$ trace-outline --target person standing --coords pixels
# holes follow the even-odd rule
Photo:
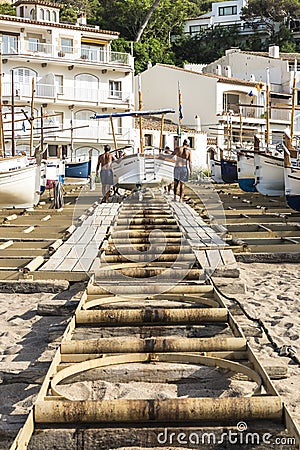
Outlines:
[[[96,169],[96,174],[98,177],[99,169],[101,166],[100,177],[102,185],[102,192],[103,198],[105,203],[107,203],[111,186],[113,185],[113,174],[111,166],[112,162],[117,159],[110,153],[111,147],[108,145],[104,145],[104,153],[98,157],[98,161]]]
[[[189,171],[192,172],[192,165],[191,152],[188,147],[188,141],[184,140],[182,146],[175,148],[173,153],[176,157],[176,161],[174,169],[174,201],[176,201],[176,196],[179,187],[179,192],[180,202],[184,201],[183,200],[184,192],[184,183],[188,181],[189,175]]]

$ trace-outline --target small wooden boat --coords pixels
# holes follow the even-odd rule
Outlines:
[[[78,161],[66,162],[65,165],[65,177],[72,178],[87,178],[90,176],[91,170],[91,163],[90,159],[85,161]]]
[[[59,182],[64,183],[65,171],[65,161],[60,159],[61,158],[48,158],[47,160],[43,160],[45,166],[44,183],[45,189],[52,189],[55,187],[55,183],[59,181]]]
[[[225,158],[222,149],[220,152],[221,174],[222,178],[225,183],[234,183],[238,181],[237,166],[237,160],[235,160],[231,158]]]
[[[244,150],[237,151],[237,163],[238,179],[239,187],[245,192],[255,192],[257,191],[255,183],[255,169],[254,154],[259,152],[259,139],[254,135],[254,152],[255,153]]]
[[[254,159],[254,155],[243,151],[239,151],[237,155],[237,167],[238,179],[239,187],[245,192],[256,192],[257,190],[255,184],[255,174]]]
[[[258,192],[266,196],[284,196],[284,165],[283,156],[273,155],[261,152],[261,153],[254,153],[255,171],[255,185]]]
[[[216,183],[224,183],[221,172],[221,163],[217,158],[216,150],[212,147],[211,146],[208,150],[209,158],[209,162],[211,175],[211,179]]]
[[[131,189],[142,186],[151,186],[163,184],[169,184],[173,179],[175,160],[170,157],[160,155],[158,149],[150,148],[145,150],[143,154],[136,154],[128,155],[120,159],[113,161],[112,165],[114,184],[124,188]]]
[[[142,145],[140,151],[136,151],[132,148],[132,154],[129,154],[112,162],[113,180],[115,185],[123,188],[132,189],[149,186],[168,184],[173,180],[173,174],[175,162],[170,156],[161,154],[158,149],[150,147],[144,149]],[[159,109],[161,110],[141,111],[142,110],[121,113],[97,114],[94,117],[95,119],[110,118],[112,126],[112,132],[114,137],[113,123],[112,120],[115,117],[123,117],[128,116],[139,117],[159,114],[163,116],[168,113],[174,113],[174,109]],[[67,175],[67,164],[66,166],[66,177]],[[115,147],[117,151],[117,148],[115,141]]]
[[[300,211],[300,164],[299,166],[300,161],[298,160],[294,163],[298,165],[293,165],[291,159],[291,152],[293,149],[290,145],[284,146],[284,170],[285,192],[285,196],[287,204],[291,208],[296,211]]]
[[[40,166],[34,163],[30,165],[26,156],[18,156],[16,157],[7,157],[0,160],[0,208],[28,208],[37,204],[40,197]]]

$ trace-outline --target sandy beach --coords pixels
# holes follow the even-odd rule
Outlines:
[[[19,425],[20,419],[24,419],[39,390],[43,375],[46,371],[54,354],[57,344],[48,342],[48,334],[49,328],[63,323],[66,317],[62,316],[42,316],[38,314],[37,307],[41,301],[51,302],[63,297],[66,293],[58,294],[39,293],[33,294],[8,294],[0,294],[0,396],[1,400],[0,415],[0,437],[9,425],[16,421],[15,427]],[[300,357],[300,315],[299,292],[300,266],[296,264],[249,264],[240,263],[241,279],[246,284],[246,294],[235,295],[243,305],[251,317],[261,319],[269,330],[270,334],[279,347],[287,346],[292,348],[296,355]],[[265,337],[260,338],[251,336],[250,341],[259,359],[272,359],[288,367],[288,378],[273,381],[277,389],[295,417],[300,421],[300,368],[286,356],[279,356]],[[0,449],[8,449],[8,444],[1,438]]]

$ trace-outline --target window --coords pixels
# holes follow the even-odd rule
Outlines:
[[[32,37],[28,39],[29,45],[29,50],[31,51],[35,51],[35,52],[39,51],[39,46],[40,42],[38,38],[34,38]]]
[[[36,20],[36,13],[35,9],[31,9],[30,14],[30,19],[32,20]]]
[[[46,14],[45,17],[47,21],[50,21],[50,11],[48,10],[46,10]]]
[[[77,100],[88,100],[93,102],[97,102],[99,97],[98,84],[98,78],[91,74],[79,74],[75,76],[75,96]]]
[[[116,98],[120,99],[122,94],[121,89],[121,81],[116,81],[110,80],[109,83],[109,96],[112,98]]]
[[[33,71],[33,70],[26,68],[19,68],[14,70],[15,77],[15,81],[20,83],[21,84],[27,84],[31,83],[32,78],[36,78],[36,72]]]
[[[146,134],[145,133],[144,138],[145,147],[150,147],[154,144],[152,144],[153,142],[153,138],[152,134]]]
[[[61,51],[65,53],[72,53],[73,51],[73,39],[67,38],[61,38]]]
[[[18,40],[17,36],[7,35],[3,35],[2,38],[2,43],[3,53],[17,53],[18,51]]]
[[[194,25],[189,27],[189,32],[191,35],[195,35],[200,33],[208,29],[208,25]]]
[[[63,75],[55,75],[55,80],[56,90],[57,94],[63,94]]]
[[[57,22],[57,15],[56,11],[52,11],[52,20],[53,22]]]
[[[219,16],[237,15],[237,6],[235,5],[236,6],[219,7]]]
[[[235,113],[239,113],[239,96],[238,94],[224,93],[223,96],[223,111],[225,112],[229,112],[229,110],[231,110]]]
[[[40,20],[44,20],[45,16],[44,11],[44,9],[40,9],[39,16]]]

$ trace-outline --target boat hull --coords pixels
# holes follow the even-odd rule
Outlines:
[[[91,170],[91,162],[89,159],[88,161],[76,162],[66,162],[65,165],[65,177],[74,178],[87,178],[90,176]]]
[[[114,184],[127,189],[134,189],[143,186],[152,186],[164,184],[168,184],[173,181],[173,175],[175,162],[174,161],[158,157],[147,157],[147,155],[142,155],[136,154],[134,155],[129,155],[112,163],[113,177]]]
[[[37,204],[40,196],[40,167],[34,164],[22,168],[7,172],[0,173],[0,208],[28,208]]]
[[[284,181],[284,163],[283,158],[277,157],[271,155],[261,154],[254,154],[255,168],[255,184],[257,191],[264,195],[269,196],[282,196],[285,194]]]
[[[289,207],[296,211],[300,211],[300,167],[294,167],[288,166],[290,167],[285,167],[284,171],[285,185],[285,193],[286,201]]]
[[[237,168],[237,161],[221,159],[221,172],[222,178],[225,183],[234,183],[238,181]]]
[[[217,160],[212,160],[211,158],[210,163],[211,175],[211,179],[216,183],[224,183],[223,178],[222,180],[221,166],[221,162]]]
[[[245,192],[256,192],[257,190],[255,186],[255,175],[254,156],[241,153],[239,153],[237,159],[237,170],[239,187]]]
[[[45,160],[45,189],[50,189],[54,188],[56,182],[59,181],[63,183],[64,183],[65,169],[65,162],[61,160],[58,158],[52,158],[54,159],[49,159]]]

